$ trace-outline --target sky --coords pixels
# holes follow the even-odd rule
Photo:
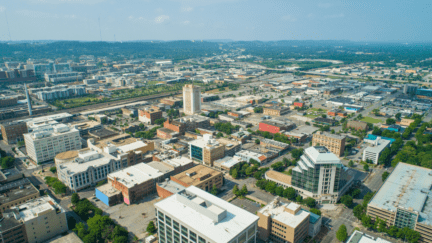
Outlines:
[[[249,40],[341,40],[364,41],[400,41],[405,42],[432,41],[432,0],[426,0],[258,0],[0,0],[0,41],[17,40],[62,40],[107,41],[160,40],[205,40],[214,39]]]

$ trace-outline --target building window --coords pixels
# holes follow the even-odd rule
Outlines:
[[[186,228],[183,226],[181,226],[181,231],[182,235],[186,236],[187,237],[188,236],[188,232],[187,228]]]

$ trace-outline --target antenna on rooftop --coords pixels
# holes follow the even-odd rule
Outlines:
[[[100,23],[100,17],[98,17],[99,26],[100,32],[100,38],[102,42],[101,28]]]

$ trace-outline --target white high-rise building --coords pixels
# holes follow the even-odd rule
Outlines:
[[[78,130],[74,128],[70,128],[66,125],[62,124],[57,124],[50,127],[30,133],[24,134],[24,139],[28,156],[33,160],[38,163],[53,160],[57,154],[68,151],[74,150],[78,150],[82,147],[80,135]]]
[[[196,86],[189,84],[191,85],[185,85],[183,88],[183,109],[184,113],[188,115],[192,115],[201,111],[201,88],[200,86]]]
[[[159,242],[162,243],[176,242],[215,243],[227,243],[256,242],[256,234],[259,217],[251,213],[194,186],[191,186],[155,204]]]

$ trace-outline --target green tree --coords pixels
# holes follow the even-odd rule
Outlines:
[[[279,196],[283,196],[284,188],[282,186],[278,186],[277,188],[276,186],[275,193],[275,194]]]
[[[211,194],[216,195],[217,195],[218,191],[218,189],[214,183],[211,191]]]
[[[389,118],[386,119],[386,124],[388,125],[392,125],[396,123],[395,119]]]
[[[241,191],[241,195],[244,196],[248,194],[248,190],[246,185],[245,183],[242,187]]]
[[[354,163],[351,159],[348,164],[349,167],[353,167],[354,165]]]
[[[9,156],[7,156],[0,158],[1,160],[1,168],[6,169],[12,167],[14,163],[15,159],[13,157]]]
[[[360,204],[358,205],[356,205],[353,209],[353,213],[355,217],[359,220],[361,220],[363,216],[365,213],[365,207],[364,207]]]
[[[146,229],[147,232],[151,234],[155,233],[156,232],[156,228],[153,221],[150,221]]]
[[[54,165],[53,167],[50,167],[50,171],[53,173],[56,173],[57,169]]]
[[[339,228],[337,232],[336,233],[336,237],[339,241],[343,242],[347,239],[348,235],[346,226],[343,223]]]
[[[367,214],[363,214],[361,221],[363,226],[369,229],[370,228],[372,228],[374,224],[372,222],[371,217],[366,215]]]
[[[303,199],[299,194],[296,198],[296,202],[301,203],[303,202]]]
[[[277,186],[275,182],[271,181],[269,181],[266,186],[265,189],[266,191],[271,193],[274,194],[275,192],[275,190]]]
[[[312,213],[316,214],[317,215],[321,216],[321,211],[320,210],[315,208],[311,208],[309,211]]]
[[[367,164],[366,163],[363,167],[363,168],[365,171],[369,171],[369,165]]]
[[[288,199],[290,200],[294,200],[296,196],[296,192],[295,189],[291,188],[293,187],[289,187],[285,189],[283,193],[283,196]]]
[[[71,202],[73,205],[77,205],[79,203],[80,199],[78,193],[73,193],[71,197]]]
[[[309,197],[305,199],[304,202],[308,207],[312,208],[316,206],[316,200],[310,197]]]
[[[378,220],[378,226],[377,228],[378,232],[386,232],[387,230],[387,225],[385,220],[379,219]]]
[[[343,196],[342,196],[340,200],[342,204],[343,203],[345,206],[350,207],[351,207],[353,203],[353,198],[349,195],[345,195]]]
[[[256,139],[255,142],[255,144],[260,144],[260,140],[258,139]]]
[[[384,173],[383,171],[382,178],[383,183],[387,178],[389,175],[389,174],[386,170]]]
[[[233,169],[231,175],[234,179],[237,179],[238,178],[238,174],[237,169]]]
[[[240,193],[237,185],[234,185],[233,190],[233,194],[237,196],[241,194]]]

